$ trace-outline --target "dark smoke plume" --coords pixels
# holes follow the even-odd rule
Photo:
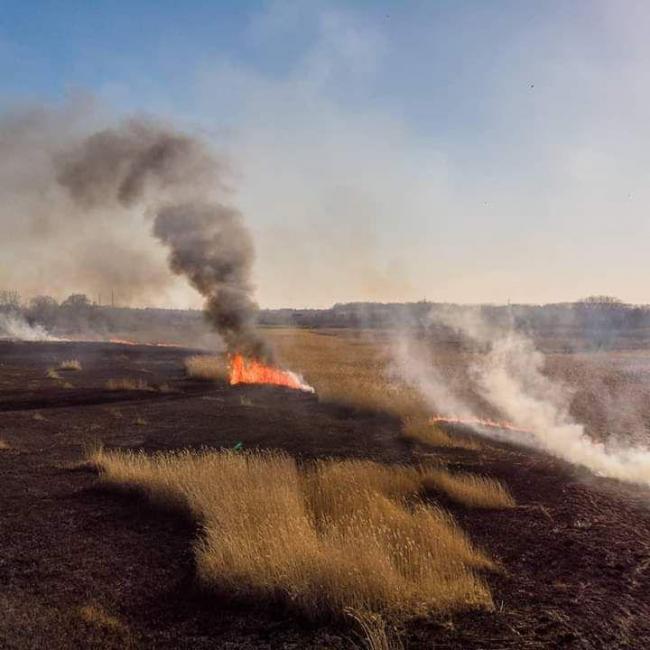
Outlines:
[[[253,289],[250,278],[254,254],[253,245],[240,212],[217,201],[213,193],[223,188],[220,181],[221,166],[198,140],[150,122],[139,120],[126,122],[117,128],[104,130],[87,138],[71,150],[56,156],[57,181],[67,189],[76,203],[86,209],[141,205],[154,220],[153,234],[169,248],[169,264],[174,273],[184,276],[206,299],[205,310],[208,320],[221,335],[230,351],[268,360],[272,353],[255,328],[257,307],[252,297]]]

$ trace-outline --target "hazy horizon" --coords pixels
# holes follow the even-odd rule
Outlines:
[[[0,67],[4,82],[0,100],[3,112],[44,109],[65,117],[83,106],[84,118],[101,124],[133,113],[153,115],[205,138],[228,162],[229,200],[241,210],[253,234],[257,255],[253,273],[261,307],[326,307],[338,302],[371,301],[393,302],[528,303],[571,302],[592,294],[610,294],[632,304],[649,304],[647,243],[650,221],[646,215],[650,163],[646,142],[650,94],[645,79],[650,56],[650,6],[642,2],[453,3],[229,2],[154,3],[141,0],[124,9],[107,2],[61,6],[44,2],[35,13],[28,3],[8,2],[0,20]],[[128,286],[129,274],[143,268],[151,288],[123,298],[132,304],[199,307],[202,301],[183,280],[168,273],[165,255],[139,214],[94,236],[102,255],[89,254],[88,238],[79,228],[40,228],[47,215],[47,199],[22,196],[10,155],[0,165],[0,179],[15,190],[0,216],[4,228],[0,288],[65,297],[70,292],[109,295],[111,274]],[[118,248],[133,264],[115,263]]]

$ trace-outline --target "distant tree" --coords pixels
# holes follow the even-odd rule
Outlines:
[[[89,307],[91,303],[90,299],[84,294],[72,294],[62,302],[61,306],[65,308],[79,309],[83,309]]]
[[[604,295],[592,295],[594,296],[589,296],[579,301],[579,302],[584,304],[615,305],[622,305],[623,301],[616,297]]]
[[[0,290],[0,311],[16,311],[20,309],[20,296],[17,291],[9,290]]]
[[[28,316],[30,320],[47,326],[51,326],[55,322],[59,307],[59,306],[56,300],[50,296],[43,295],[32,298],[29,305]]]

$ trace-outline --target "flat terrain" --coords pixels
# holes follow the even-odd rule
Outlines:
[[[318,396],[272,387],[244,387],[186,379],[182,360],[192,352],[178,348],[98,344],[0,342],[0,437],[8,446],[0,451],[0,648],[124,647],[191,648],[354,648],[354,631],[334,624],[310,622],[263,603],[235,603],[226,594],[200,593],[194,583],[192,544],[198,532],[191,523],[154,509],[133,495],[118,495],[98,489],[97,475],[79,465],[86,447],[99,438],[110,448],[156,450],[206,446],[283,449],[301,459],[317,457],[359,457],[390,463],[416,463],[432,457],[458,469],[495,477],[509,487],[519,506],[501,511],[468,510],[444,503],[475,542],[504,567],[500,573],[486,575],[497,608],[492,612],[472,612],[408,624],[402,637],[407,648],[650,648],[650,491],[596,477],[528,450],[482,442],[480,449],[434,448],[401,439],[399,419],[393,415],[320,400]],[[106,390],[107,380],[127,378],[141,381],[142,390]],[[82,370],[46,373],[67,359],[78,359]]]

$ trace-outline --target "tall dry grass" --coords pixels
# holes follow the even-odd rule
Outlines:
[[[59,369],[65,371],[81,371],[82,367],[80,361],[76,359],[68,359],[70,360],[65,360],[60,363]]]
[[[209,355],[195,355],[185,359],[184,362],[186,373],[191,378],[209,381],[227,380],[228,376],[228,365],[225,356]]]
[[[373,410],[380,410],[400,416],[429,416],[429,410],[420,395],[410,387],[391,375],[389,370],[390,362],[386,343],[379,338],[380,334],[367,333],[362,330],[307,330],[283,328],[269,328],[265,332],[275,346],[284,365],[303,375],[308,383],[313,386],[321,399]]]
[[[453,473],[440,469],[429,470],[423,480],[425,488],[441,492],[453,501],[467,507],[495,509],[503,509],[515,507],[516,503],[509,491],[498,481],[488,477],[465,473]]]
[[[475,439],[464,436],[456,435],[452,436],[435,424],[431,422],[430,418],[422,417],[406,417],[403,422],[402,429],[402,437],[405,439],[423,443],[433,446],[444,447],[457,447],[467,449],[481,449],[480,443]]]
[[[420,615],[475,607],[492,608],[490,592],[476,572],[494,566],[480,550],[476,549],[446,511],[425,505],[419,496],[428,472],[405,467],[384,466],[368,461],[320,461],[300,469],[291,457],[280,453],[182,452],[153,455],[107,452],[97,448],[92,457],[107,485],[140,490],[155,504],[187,511],[202,524],[203,533],[194,546],[199,579],[206,585],[242,598],[280,600],[310,616],[343,616],[350,611],[381,615],[394,621]]]
[[[110,391],[154,391],[155,389],[145,380],[138,378],[113,378],[106,381],[106,389]]]

